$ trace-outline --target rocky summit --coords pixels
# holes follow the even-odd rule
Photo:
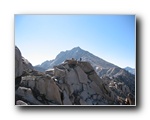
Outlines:
[[[15,52],[15,88],[15,104],[18,105],[55,105],[53,106],[60,105],[134,105],[135,103],[135,97],[133,93],[131,91],[130,87],[125,84],[124,82],[118,81],[114,78],[108,77],[109,76],[104,76],[100,78],[97,73],[89,62],[72,59],[68,59],[66,60],[62,63],[53,67],[53,68],[49,69],[44,72],[41,72],[34,70],[31,63],[21,56],[21,54],[20,50],[16,47]]]
[[[82,59],[80,60],[85,61],[91,62],[90,63],[94,68],[98,67],[96,68],[105,68],[109,69],[110,68],[115,67],[117,66],[104,60],[98,57],[87,51],[82,49],[79,47],[74,47],[73,49],[60,52],[56,57],[55,59],[51,60],[47,60],[41,64],[39,65],[34,66],[34,69],[39,71],[43,71],[42,72],[48,69],[52,68],[56,65],[60,64],[66,60],[66,59],[70,59],[74,58],[74,59],[78,60]]]

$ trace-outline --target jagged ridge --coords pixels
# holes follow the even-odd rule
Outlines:
[[[21,52],[17,48],[15,54],[16,58],[15,60],[16,64],[15,69],[16,73],[20,73],[21,74],[16,74],[15,79],[16,77],[15,81],[17,81],[15,85],[16,90],[15,93],[15,103],[18,105],[108,105],[131,104],[135,105],[134,100],[134,95],[130,94],[131,92],[129,87],[121,81],[116,80],[116,78],[105,77],[101,78],[99,77],[90,63],[85,61],[67,60],[63,63],[54,67],[54,69],[50,69],[43,73],[36,71],[31,67],[32,65],[25,59],[22,60]],[[24,63],[25,67],[22,67]],[[19,68],[24,68],[22,69]]]
[[[75,58],[73,59],[80,60],[78,59],[82,58],[82,61],[87,61],[91,63],[93,67],[109,68],[116,67],[116,65],[114,65],[94,55],[89,52],[84,50],[79,47],[76,47],[70,50],[68,50],[64,52],[64,51],[59,53],[54,60],[46,61],[44,62],[40,65],[37,66],[40,67],[46,70],[50,68],[53,68],[53,66],[58,65],[65,61],[66,59],[70,59]],[[35,68],[36,70],[36,65]]]

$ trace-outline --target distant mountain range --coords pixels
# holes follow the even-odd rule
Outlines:
[[[108,77],[121,75],[127,71],[132,74],[134,75],[134,69],[127,67],[124,69],[121,68],[100,58],[87,51],[84,50],[79,47],[76,47],[70,50],[63,51],[58,54],[55,59],[51,60],[48,60],[44,62],[40,65],[34,66],[34,70],[35,69],[39,71],[43,72],[48,69],[53,68],[53,67],[62,63],[67,59],[71,59],[73,58],[77,60],[87,61],[91,63],[91,64],[94,68],[97,73],[100,77],[105,76],[110,76]]]
[[[124,69],[130,73],[134,75],[135,75],[135,69],[130,67],[125,67]]]

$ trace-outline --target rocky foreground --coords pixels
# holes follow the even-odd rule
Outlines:
[[[115,81],[111,78],[107,77],[100,78],[97,74],[94,69],[89,62],[84,61],[68,60],[61,64],[56,66],[55,65],[53,69],[50,69],[44,72],[40,72],[33,69],[32,65],[26,59],[22,57],[20,50],[16,47],[15,48],[15,104],[18,105],[133,105],[135,104],[134,95],[130,93],[130,88],[126,85],[124,83]]]

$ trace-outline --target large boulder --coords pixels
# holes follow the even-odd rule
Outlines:
[[[29,72],[34,69],[32,65],[28,60],[23,57],[22,56],[23,69],[25,71],[29,71]]]
[[[61,97],[58,86],[56,84],[53,80],[50,80],[46,79],[45,82],[45,86],[44,87],[46,88],[46,92],[45,95],[48,100],[53,101],[58,104],[62,104]]]
[[[15,46],[15,78],[20,77],[22,75],[23,71],[23,66],[21,53],[19,49],[17,49],[19,48]]]
[[[30,76],[26,76],[22,77],[22,79],[20,85],[27,88],[31,88],[37,95],[38,96],[45,96],[46,99],[51,102],[55,104],[62,104],[61,100],[60,91],[59,93],[59,88],[53,80],[49,77],[43,76],[45,75],[39,76],[34,76],[28,75]]]
[[[65,78],[67,78],[65,80],[68,85],[75,85],[79,84],[79,81],[78,76],[75,70],[73,69],[71,69],[70,72],[68,72]]]
[[[15,93],[16,95],[20,97],[24,100],[29,102],[31,104],[38,105],[42,105],[42,103],[37,100],[33,95],[32,90],[29,88],[23,87],[19,87]]]
[[[32,65],[28,60],[23,57],[22,56],[20,51],[16,45],[15,47],[15,78],[20,77],[23,73],[23,71],[28,72],[30,72],[34,69]]]
[[[94,70],[90,63],[88,62],[80,62],[82,61],[78,62],[78,66],[86,73],[88,73],[94,71]]]
[[[40,94],[42,94],[46,95],[47,83],[46,85],[47,80],[46,82],[45,78],[37,78],[35,82],[36,84],[35,85],[35,89],[38,90]]]
[[[85,72],[78,66],[75,68],[75,70],[78,76],[80,84],[81,83],[87,84],[88,80],[88,78]]]

